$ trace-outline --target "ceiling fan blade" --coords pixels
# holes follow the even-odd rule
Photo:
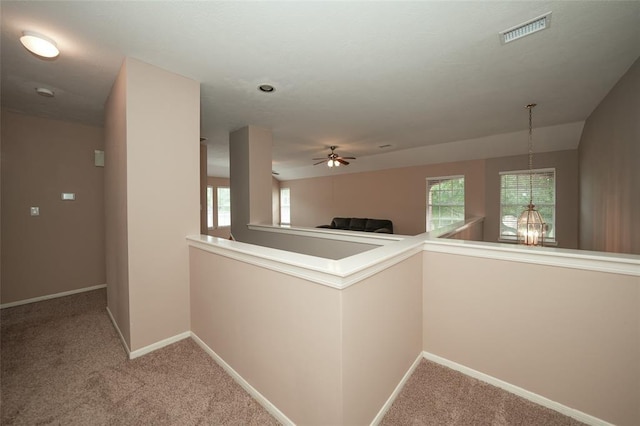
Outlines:
[[[336,158],[336,160],[340,163],[344,165],[348,165],[350,164],[349,162],[344,160],[345,159],[338,157],[340,158]]]
[[[339,158],[345,159],[349,159],[353,160],[357,158],[355,157],[344,157],[340,156]]]
[[[329,158],[327,157],[324,157],[320,158],[314,158],[311,160],[324,160],[322,159],[326,160]]]
[[[323,160],[313,164],[314,166],[320,164],[325,163],[328,161],[324,159]]]

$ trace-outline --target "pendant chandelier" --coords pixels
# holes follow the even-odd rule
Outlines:
[[[518,243],[530,246],[544,246],[544,234],[546,230],[546,226],[540,214],[535,208],[533,201],[533,149],[532,126],[532,111],[536,103],[525,106],[529,111],[528,161],[529,169],[529,204],[520,215],[517,222],[517,229]]]

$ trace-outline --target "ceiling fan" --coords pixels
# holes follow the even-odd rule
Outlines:
[[[316,165],[326,163],[328,167],[338,167],[340,164],[347,165],[351,164],[347,160],[353,160],[357,158],[353,157],[344,157],[340,156],[334,152],[337,147],[335,146],[330,146],[331,153],[327,155],[327,158],[315,158],[312,160],[323,160],[313,164]]]

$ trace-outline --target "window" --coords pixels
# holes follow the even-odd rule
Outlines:
[[[280,188],[280,223],[286,225],[290,225],[291,221],[290,220],[290,188]]]
[[[465,194],[464,185],[464,176],[449,176],[451,177],[431,178],[427,178],[427,201],[426,230],[427,232],[450,225],[454,223],[465,219],[464,204],[464,198]]]
[[[227,227],[231,225],[231,216],[230,211],[231,207],[230,202],[230,187],[217,187],[217,227]]]
[[[212,229],[214,225],[214,195],[213,186],[207,186],[207,190],[206,194],[207,198],[206,200],[207,222],[207,228]]]
[[[500,172],[501,183],[500,196],[500,240],[517,241],[517,220],[519,216],[529,203],[530,199],[530,174],[528,170]],[[533,191],[533,202],[546,224],[547,231],[544,236],[545,241],[555,242],[555,169],[540,169],[532,171],[531,180]]]

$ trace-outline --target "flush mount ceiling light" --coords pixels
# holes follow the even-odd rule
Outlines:
[[[526,36],[543,30],[549,28],[551,24],[551,11],[545,14],[510,28],[499,33],[501,43],[504,44],[511,42]]]
[[[35,89],[35,90],[37,94],[44,97],[53,98],[55,95],[53,91],[52,90],[40,87],[39,87]]]
[[[259,85],[258,88],[261,92],[267,93],[271,93],[275,91],[275,87],[269,84],[261,84],[263,85]]]
[[[55,58],[60,54],[55,41],[47,37],[40,34],[29,31],[24,31],[20,41],[29,51],[38,56],[46,58]]]

